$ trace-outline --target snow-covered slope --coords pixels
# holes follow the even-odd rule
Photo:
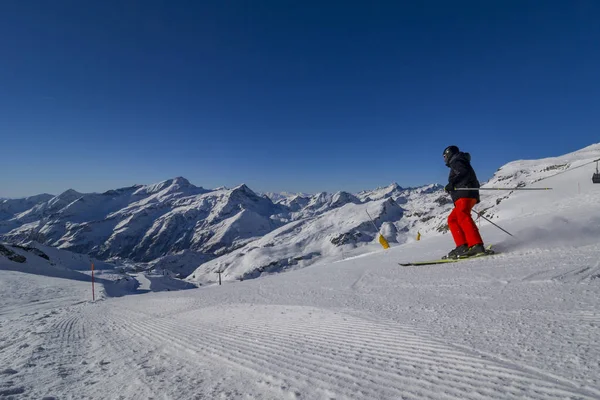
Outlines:
[[[228,266],[230,279],[260,275],[264,271],[277,271],[304,266],[377,241],[377,235],[364,210],[387,200],[401,209],[376,222],[377,228],[393,246],[415,239],[420,232],[422,239],[447,233],[446,218],[452,206],[449,195],[443,192],[442,185],[434,184],[413,188],[403,188],[395,183],[385,187],[353,194],[345,192],[330,193],[269,195],[278,200],[274,202],[266,195],[259,196],[246,186],[208,190],[193,185],[182,177],[150,185],[140,185],[100,193],[83,194],[70,190],[50,199],[40,198],[5,207],[0,232],[5,232],[4,239],[13,243],[33,240],[46,245],[94,256],[102,259],[141,262],[163,268],[171,268],[174,273],[186,276],[195,271],[201,263],[206,272],[197,271],[195,280],[202,279],[218,266]],[[483,188],[544,185],[546,177],[575,168],[600,156],[600,145],[596,144],[567,155],[540,160],[515,161],[500,168]],[[482,191],[482,202],[474,208],[488,218],[499,221],[521,211],[519,207],[501,208],[502,203],[513,204],[523,193],[518,191]],[[537,194],[537,199],[551,199],[552,193]],[[23,204],[35,204],[24,211]],[[477,169],[477,158],[472,162]]]
[[[279,192],[264,192],[259,194],[263,195],[261,196],[266,196],[270,199],[275,203],[284,203],[295,197],[310,197],[311,195],[310,193],[298,192],[299,193]]]
[[[90,277],[82,272],[91,270],[91,264],[94,263],[94,268],[98,270],[109,269],[114,269],[113,265],[92,259],[88,256],[74,253],[45,246],[35,243],[29,243],[25,245],[13,245],[3,242],[0,246],[0,270],[8,270],[24,272],[31,274],[67,279],[71,279],[89,281]]]
[[[0,222],[11,218],[15,215],[30,209],[34,207],[39,204],[47,202],[53,198],[54,196],[47,194],[38,195],[19,199],[0,199]]]
[[[155,266],[122,264],[116,265],[92,258],[87,255],[79,254],[31,242],[21,245],[16,245],[5,243],[0,243],[0,271],[12,271],[38,276],[90,282],[92,273],[91,268],[93,263],[95,274],[96,298],[115,297],[152,291],[165,291],[180,290],[196,288],[197,286],[180,279],[173,273]],[[88,293],[91,299],[91,283],[88,287]]]
[[[553,189],[548,191],[486,190],[481,190],[481,203],[474,207],[474,211],[481,212],[483,216],[496,222],[519,215],[523,215],[525,209],[520,203],[522,196],[531,196],[541,206],[558,198],[566,198],[564,193],[575,194],[580,193],[582,185],[590,183],[595,166],[591,161],[600,158],[600,143],[564,155],[536,160],[519,160],[511,162],[499,168],[492,177],[481,186],[485,188],[543,188],[548,187]],[[422,196],[420,201],[409,201],[404,206],[406,210],[407,222],[411,220],[408,238],[413,241],[418,231],[425,237],[447,232],[446,218],[452,207],[449,197],[441,191],[437,190],[425,196]],[[563,188],[553,186],[553,182],[562,184],[561,179],[568,179]],[[548,180],[551,176],[557,176],[555,181]],[[476,166],[477,160],[473,159],[472,163]],[[487,223],[481,218],[480,224]]]
[[[350,203],[323,213],[316,217],[304,218],[288,224],[267,234],[258,240],[226,255],[201,265],[190,277],[190,281],[201,284],[213,280],[216,271],[223,271],[223,279],[230,280],[254,278],[261,275],[304,267],[328,256],[341,254],[345,249],[372,242],[378,238],[377,232],[368,215],[370,214],[377,226],[383,226],[384,233],[390,242],[397,242],[402,239],[397,226],[398,222],[402,219],[403,209],[391,199],[387,199],[360,204]]]
[[[198,253],[197,259],[207,259],[229,251],[263,235],[280,226],[282,222],[269,218],[275,214],[285,214],[288,210],[283,206],[273,204],[268,198],[258,196],[244,184],[235,188],[209,191],[192,185],[182,177],[148,186],[135,186],[101,193],[83,194],[70,190],[26,210],[13,215],[6,223],[16,226],[3,236],[9,242],[20,242],[32,240],[51,246],[91,255],[105,259],[118,258],[149,262],[168,255],[177,254],[185,250],[192,250]],[[190,273],[189,267],[176,272]]]
[[[298,195],[296,196],[292,196],[281,200],[276,203],[286,206],[290,212],[297,212],[301,210],[307,206],[311,201],[311,196],[302,196]]]
[[[223,271],[223,278],[227,280],[245,279],[270,273],[302,267],[334,258],[340,258],[357,247],[369,243],[377,243],[378,236],[365,211],[369,209],[380,231],[392,246],[414,241],[418,232],[422,234],[422,240],[441,235],[448,235],[446,219],[453,206],[449,196],[443,192],[441,185],[434,184],[416,188],[403,189],[397,183],[387,187],[361,192],[356,196],[349,195],[333,196],[323,193],[313,196],[305,207],[298,214],[302,214],[297,222],[287,225],[232,253],[203,264],[190,276],[189,280],[198,283],[213,281],[217,270]],[[544,187],[552,180],[559,186],[549,191],[482,191],[482,202],[475,207],[487,218],[497,222],[511,217],[526,215],[526,207],[522,199],[534,199],[534,205],[566,203],[564,190],[581,191],[582,180],[591,185],[591,173],[595,167],[590,164],[587,169],[579,167],[600,157],[600,143],[563,156],[538,160],[515,161],[500,168],[490,180],[484,184],[484,188]],[[346,199],[346,206],[337,211],[330,211],[335,197]],[[393,205],[385,218],[381,218],[377,206],[381,204]],[[480,225],[488,222],[477,220]],[[318,217],[311,217],[313,211]]]
[[[316,215],[321,214],[330,210],[349,204],[360,204],[361,202],[357,197],[347,192],[340,191],[333,194],[322,192],[312,196],[309,200],[308,204],[295,216],[295,219],[299,219]]]
[[[304,267],[331,257],[338,257],[351,250],[369,243],[378,242],[380,232],[391,245],[403,243],[409,240],[418,223],[428,220],[451,207],[450,197],[443,193],[440,185],[428,185],[421,187],[404,189],[395,183],[387,187],[361,192],[356,196],[346,192],[315,194],[309,198],[293,197],[281,202],[294,210],[287,214],[291,222],[240,249],[201,265],[188,279],[199,284],[214,279],[215,271],[222,270],[224,279],[236,280],[260,276],[266,274]],[[370,220],[369,213],[374,220]]]
[[[40,195],[18,199],[0,199],[0,235],[10,231],[21,226],[24,222],[15,221],[14,217],[19,214],[51,200],[54,196],[47,194],[42,194]]]
[[[357,197],[363,201],[376,200],[388,198],[392,197],[396,198],[400,197],[403,190],[401,186],[395,182],[385,187],[380,187],[373,190],[365,190],[357,193]]]
[[[172,269],[175,273],[187,276],[200,264],[246,246],[253,246],[253,242],[278,229],[290,224],[284,231],[298,232],[290,228],[302,225],[303,236],[284,243],[316,243],[315,247],[326,249],[332,246],[329,240],[338,236],[369,233],[359,240],[345,238],[344,243],[364,244],[374,237],[374,230],[370,224],[366,229],[360,228],[354,234],[348,226],[338,232],[333,229],[325,235],[311,227],[312,221],[321,216],[330,221],[332,217],[349,218],[345,213],[331,212],[349,205],[359,205],[377,201],[369,199],[363,200],[348,192],[320,193],[306,197],[299,195],[281,196],[276,204],[265,196],[259,196],[244,184],[231,189],[225,188],[210,190],[196,187],[183,178],[176,178],[148,186],[138,185],[105,192],[84,194],[71,190],[41,202],[24,211],[23,207],[10,209],[15,213],[4,221],[5,240],[15,243],[31,241],[108,260],[135,261]],[[390,242],[405,241],[398,233],[405,229],[401,211],[386,219]],[[306,258],[306,250],[284,244],[289,248],[284,252],[288,258]],[[405,197],[418,197],[422,189],[402,191],[398,201],[406,203]],[[329,252],[313,250],[310,257],[313,261]],[[367,216],[359,206],[360,216],[355,224],[359,228]],[[335,221],[330,226],[344,225],[346,221]],[[327,234],[333,237],[322,240]],[[383,195],[376,200],[388,198]]]

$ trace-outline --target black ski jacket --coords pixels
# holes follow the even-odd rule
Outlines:
[[[479,188],[480,184],[478,180],[475,172],[470,163],[471,157],[469,153],[459,152],[450,158],[450,159],[446,165],[450,168],[448,182],[451,189],[450,194],[454,203],[461,198],[473,198],[480,202],[480,194],[478,190],[451,190],[457,188]]]

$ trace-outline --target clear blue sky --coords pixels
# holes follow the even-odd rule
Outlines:
[[[195,184],[209,188],[247,183],[255,191],[356,191],[397,182],[403,187],[445,181],[448,175],[441,154],[446,145],[455,144],[471,153],[480,179],[487,180],[500,165],[512,160],[560,155],[600,141],[600,1],[531,1],[525,0],[469,1],[246,1],[8,0],[0,2],[0,119],[1,151],[0,198],[66,190],[96,191],[183,176]]]

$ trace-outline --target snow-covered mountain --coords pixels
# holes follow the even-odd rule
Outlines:
[[[403,237],[398,228],[404,211],[392,198],[359,204],[349,203],[316,216],[299,219],[267,234],[258,240],[228,254],[201,265],[189,279],[198,283],[213,280],[215,271],[224,271],[224,278],[232,280],[253,278],[265,273],[270,273],[299,268],[313,263],[323,257],[341,253],[346,246],[355,247],[361,244],[368,244],[378,237],[375,225],[381,228],[389,242],[403,241]],[[375,219],[372,223],[369,218],[369,214]]]
[[[200,284],[217,270],[223,270],[225,279],[244,279],[262,274],[303,267],[377,241],[380,232],[391,245],[414,241],[418,232],[424,238],[447,233],[446,218],[453,205],[441,184],[431,184],[414,188],[404,188],[397,184],[353,194],[348,192],[305,194],[257,194],[244,184],[233,188],[206,189],[194,186],[184,178],[179,177],[151,185],[139,185],[98,193],[81,193],[69,190],[56,196],[42,195],[26,199],[0,200],[0,232],[8,243],[22,243],[32,240],[45,245],[91,255],[106,260],[127,260],[157,268],[167,268]],[[544,178],[571,169],[600,156],[600,143],[567,155],[539,160],[524,160],[512,162],[500,168],[489,181],[484,184],[483,188],[542,185]],[[500,219],[515,212],[497,206],[519,196],[519,191],[482,191],[482,202],[474,208],[488,218]],[[477,157],[472,162],[477,170]]]
[[[344,258],[343,252],[377,240],[378,236],[372,223],[368,218],[366,210],[372,215],[379,230],[391,245],[415,241],[418,233],[424,238],[448,234],[447,217],[453,206],[450,196],[444,193],[442,185],[433,184],[415,188],[403,188],[394,183],[386,187],[360,192],[355,196],[349,195],[332,196],[323,193],[312,196],[307,204],[296,213],[301,215],[297,222],[287,225],[232,253],[200,265],[188,279],[200,283],[214,279],[215,271],[223,271],[223,279],[229,280],[244,279],[274,272],[302,267],[327,259]],[[543,187],[543,180],[556,174],[574,169],[600,157],[600,144],[595,144],[578,151],[561,156],[537,160],[522,160],[509,163],[499,169],[489,181],[481,186],[484,188]],[[481,195],[482,202],[474,208],[486,218],[496,220],[511,217],[524,210],[520,206],[500,207],[501,203],[517,202],[523,191],[509,190],[490,191],[482,190]],[[331,206],[334,197],[346,199],[345,205],[337,209]],[[555,199],[542,190],[540,199]],[[476,168],[477,159],[472,161]],[[572,189],[577,190],[575,181]]]
[[[21,226],[23,222],[14,220],[15,216],[32,209],[39,205],[47,202],[54,198],[54,196],[49,194],[42,194],[40,195],[17,199],[0,199],[0,234],[10,231]]]
[[[233,280],[237,279],[241,280],[279,271],[300,268],[331,257],[343,256],[343,253],[377,241],[381,233],[391,245],[404,243],[412,239],[412,232],[430,224],[430,219],[451,208],[451,202],[440,185],[429,185],[417,188],[404,189],[394,184],[384,188],[362,192],[357,195],[341,192],[334,194],[320,193],[307,198],[301,198],[306,205],[291,213],[292,222],[233,252],[203,264],[188,278],[192,281],[198,283],[214,279],[214,273],[219,270],[224,271],[223,278]]]
[[[43,194],[19,199],[0,199],[0,222],[11,218],[17,214],[21,213],[32,208],[37,205],[50,200],[55,196],[48,194]]]
[[[198,269],[196,280],[207,283],[199,290],[179,290],[189,287],[160,269],[111,280],[112,271],[100,270],[95,283],[101,298],[123,296],[112,300],[91,302],[91,286],[82,271],[64,270],[32,251],[9,245],[0,248],[0,397],[109,399],[116,398],[148,398],[165,393],[165,382],[176,382],[175,398],[307,398],[395,399],[399,398],[446,399],[600,399],[600,298],[597,291],[600,280],[600,185],[590,182],[595,166],[587,163],[600,157],[600,145],[589,151],[535,162],[519,161],[503,166],[490,182],[509,187],[522,182],[525,188],[549,187],[553,190],[485,192],[481,208],[516,237],[512,237],[483,221],[481,235],[499,254],[443,265],[401,268],[397,262],[439,257],[452,243],[450,236],[434,230],[417,243],[403,232],[396,234],[408,242],[383,251],[372,239],[377,228],[369,228],[368,211],[377,225],[392,226],[414,217],[415,226],[407,229],[423,229],[433,221],[406,215],[436,204],[436,187],[403,195],[407,202],[399,204],[400,193],[357,204],[350,202],[315,216],[289,222],[241,248],[212,261]],[[56,255],[77,267],[79,260],[63,250],[40,248],[52,260]],[[263,279],[246,279],[271,271],[297,268],[319,259],[322,263]],[[161,258],[166,263],[195,257],[192,250]],[[222,267],[224,284],[220,287],[209,267]]]
[[[285,258],[307,257],[305,249],[297,247],[309,242],[318,247],[330,248],[349,243],[360,245],[376,239],[376,230],[364,212],[369,206],[379,210],[385,203],[389,214],[383,217],[375,210],[373,218],[390,225],[383,226],[391,243],[405,241],[400,232],[406,230],[402,217],[404,211],[393,199],[382,196],[377,200],[361,198],[346,192],[289,195],[274,202],[267,196],[260,196],[243,184],[237,187],[209,190],[195,186],[185,179],[177,178],[150,185],[139,185],[98,193],[80,193],[72,189],[55,196],[38,197],[36,201],[28,200],[31,207],[6,207],[6,214],[1,226],[3,239],[11,243],[20,243],[32,240],[45,245],[91,255],[106,260],[128,260],[159,268],[166,268],[185,276],[189,275],[198,265],[245,247],[273,232],[279,242],[286,245]],[[404,190],[398,200],[405,204],[405,198],[425,189]],[[309,258],[313,261],[330,252],[314,250]],[[328,229],[326,234],[320,227],[327,220]],[[278,265],[288,265],[277,258]],[[350,205],[356,207],[338,211]],[[353,212],[359,213],[360,217],[352,216]],[[303,235],[293,237],[300,230]]]
[[[275,203],[279,203],[284,202],[292,198],[299,197],[309,197],[312,195],[309,193],[299,192],[295,193],[285,192],[264,192],[259,194],[267,197]]]
[[[270,215],[286,213],[286,208],[256,194],[244,184],[232,189],[208,190],[193,185],[182,177],[146,186],[134,186],[101,193],[84,194],[70,190],[15,215],[7,221],[5,226],[18,225],[5,233],[4,239],[13,243],[33,240],[47,245],[95,256],[103,259],[118,258],[142,262],[153,261],[161,257],[189,250],[196,252],[199,259],[214,258],[261,236],[280,226],[282,222],[272,219]]]
[[[305,196],[298,195],[279,200],[277,203],[285,206],[292,212],[296,212],[301,210],[305,208],[311,201],[311,196]]]

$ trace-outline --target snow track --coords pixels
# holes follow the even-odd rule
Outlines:
[[[534,399],[597,398],[598,394],[579,389],[576,385],[513,363],[504,361],[444,342],[420,330],[384,321],[369,320],[334,311],[310,307],[242,304],[226,307],[213,307],[161,317],[141,312],[138,308],[126,309],[111,307],[108,301],[86,306],[58,321],[45,343],[44,351],[34,360],[42,361],[43,367],[53,366],[58,383],[43,382],[57,392],[77,386],[76,392],[90,398],[150,398],[271,398],[352,399],[359,398],[470,399],[527,397]],[[103,389],[101,393],[93,385],[106,378],[111,380],[110,390]],[[101,341],[89,341],[87,326],[92,327]]]
[[[572,273],[586,268],[599,249],[586,246],[584,255],[575,259],[566,252],[563,260],[548,254],[547,259],[559,260],[556,268],[542,272],[543,259],[524,267],[505,256],[502,270],[489,261],[447,269],[431,268],[405,273],[394,265],[384,268],[376,260],[371,267],[339,263],[345,274],[324,279],[336,269],[324,269],[319,276],[309,269],[268,279],[190,291],[143,294],[92,302],[75,301],[71,295],[48,302],[37,300],[23,304],[24,314],[19,316],[17,302],[0,308],[0,334],[0,398],[173,399],[403,399],[600,399],[596,377],[595,348],[600,317],[594,307],[596,279],[571,279]],[[552,299],[573,295],[578,290],[579,308]],[[453,271],[440,282],[431,283],[441,271]],[[43,278],[39,284],[60,283]],[[62,279],[62,285],[81,284]],[[487,311],[473,312],[485,303]],[[525,296],[513,305],[509,300]],[[531,303],[536,309],[522,307]],[[496,307],[497,299],[505,299]]]
[[[501,203],[495,218],[519,239],[508,239],[497,228],[483,225],[483,236],[501,252],[498,256],[441,266],[400,268],[397,261],[434,258],[452,242],[448,236],[433,237],[360,256],[362,249],[339,262],[318,264],[286,273],[219,285],[207,284],[196,290],[165,286],[149,273],[142,277],[142,291],[119,291],[119,297],[109,298],[112,290],[103,289],[108,296],[92,304],[89,282],[16,272],[0,270],[0,399],[324,399],[449,399],[600,399],[600,299],[597,288],[600,283],[600,219],[589,215],[600,215],[600,185],[592,186],[586,171],[585,177],[565,174],[543,181],[555,189],[541,197],[536,193],[516,193]],[[581,185],[581,193],[571,190],[576,179]]]

